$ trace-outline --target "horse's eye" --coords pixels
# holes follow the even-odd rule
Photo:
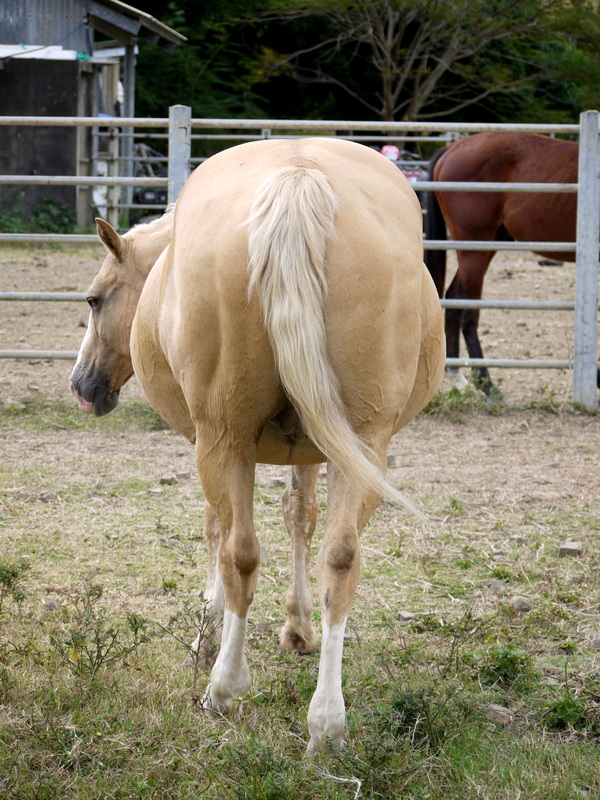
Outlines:
[[[96,296],[90,296],[86,298],[86,301],[91,309],[94,309],[98,307],[100,303],[100,298]]]

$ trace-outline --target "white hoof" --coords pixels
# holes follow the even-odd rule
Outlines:
[[[458,368],[449,368],[447,371],[450,382],[453,388],[462,391],[469,385],[469,382],[464,375],[462,371]]]

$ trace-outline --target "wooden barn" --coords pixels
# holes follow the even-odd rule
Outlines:
[[[2,0],[0,7],[0,115],[5,117],[20,116],[84,116],[88,117],[135,116],[135,54],[138,40],[143,39],[168,50],[185,40],[183,36],[144,12],[116,0]],[[0,126],[0,174],[93,175],[102,140],[93,135],[93,129],[81,127],[19,126]],[[30,213],[48,198],[58,205],[63,203],[75,211],[78,224],[88,226],[94,214],[91,188],[47,186],[10,187],[0,185],[0,201]],[[126,159],[132,156],[133,138],[125,137],[121,142],[120,156]],[[131,164],[122,173],[131,174]]]

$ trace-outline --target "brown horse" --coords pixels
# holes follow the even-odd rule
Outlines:
[[[317,516],[315,488],[320,462],[328,461],[328,518],[317,562],[317,583],[323,630],[318,681],[308,714],[311,750],[326,736],[339,743],[346,723],[341,683],[342,648],[347,614],[359,577],[359,536],[382,494],[402,502],[404,497],[385,480],[386,449],[391,437],[427,403],[442,377],[445,352],[442,315],[434,285],[423,263],[420,207],[416,196],[396,166],[364,146],[334,139],[258,141],[229,149],[207,160],[189,178],[172,213],[121,236],[100,219],[97,230],[109,253],[88,292],[91,319],[71,379],[71,389],[85,411],[101,415],[115,408],[120,388],[134,372],[152,406],[195,446],[198,470],[206,500],[206,533],[209,547],[207,593],[215,617],[222,620],[221,644],[205,699],[206,709],[230,714],[251,685],[243,648],[248,614],[258,575],[259,546],[253,523],[253,487],[256,462],[292,465],[290,482],[283,496],[283,515],[291,540],[293,578],[286,601],[287,619],[279,635],[282,647],[304,653],[318,650],[308,573],[309,547]],[[203,644],[208,659],[211,642]]]
[[[495,192],[429,192],[427,209],[426,238],[434,240],[446,239],[446,226],[453,240],[496,240],[576,242],[576,194]],[[430,180],[443,181],[562,183],[577,183],[579,144],[530,133],[481,133],[456,141],[437,153],[429,165]],[[458,271],[445,292],[447,298],[478,299],[482,296],[484,277],[495,251],[458,250]],[[470,358],[484,358],[478,336],[479,309],[446,309],[446,323],[447,357],[457,358],[459,354],[459,338],[462,331]],[[427,251],[426,263],[432,275],[440,297],[444,296],[446,264],[446,251]],[[494,389],[487,368],[476,368],[475,373],[476,381],[488,396]],[[544,256],[565,261],[574,261],[574,252],[546,252]]]

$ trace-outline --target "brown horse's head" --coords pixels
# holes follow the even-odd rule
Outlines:
[[[120,236],[107,221],[96,219],[98,235],[107,249],[105,260],[87,292],[87,301],[91,310],[86,334],[80,348],[76,364],[70,377],[70,389],[83,411],[101,416],[113,411],[118,403],[120,389],[133,374],[130,346],[131,329],[140,295],[149,271],[168,242],[169,229],[165,224],[159,225],[157,230],[157,223],[137,227],[124,236]]]

